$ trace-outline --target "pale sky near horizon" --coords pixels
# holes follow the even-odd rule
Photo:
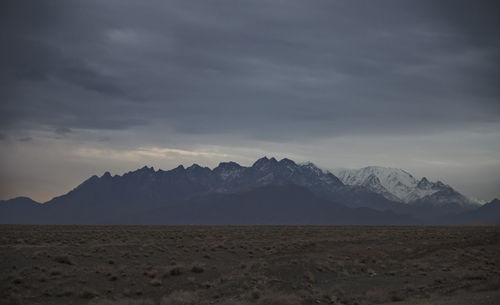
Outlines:
[[[464,194],[485,201],[500,197],[500,4],[496,1],[395,0],[369,1],[294,0],[246,1],[73,0],[22,1],[6,0],[0,5],[0,200],[26,195],[41,202],[67,192],[92,175],[105,173],[120,174],[146,165],[164,169],[195,163],[213,168],[220,162],[232,160],[247,166],[262,156],[291,159],[298,162],[311,161],[324,169],[360,167],[374,165],[402,168],[417,176],[445,182]]]

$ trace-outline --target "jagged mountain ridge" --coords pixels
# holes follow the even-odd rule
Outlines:
[[[336,169],[332,171],[344,184],[362,186],[385,197],[386,198],[393,201],[399,201],[406,204],[423,205],[433,205],[439,207],[444,207],[451,204],[464,208],[473,208],[478,206],[478,203],[466,197],[455,190],[450,186],[445,184],[440,181],[432,182],[425,177],[419,180],[409,173],[401,169],[375,166],[370,166],[358,169]]]
[[[314,191],[318,192],[345,187],[339,179],[329,172],[322,171],[311,163],[300,165],[288,159],[278,161],[274,158],[263,157],[249,167],[245,167],[233,162],[221,162],[214,170],[194,164],[186,168],[182,165],[169,171],[159,170],[155,171],[152,167],[144,167],[138,170],[124,174],[112,176],[107,172],[101,177],[93,176],[66,195],[55,198],[48,202],[56,202],[69,195],[73,195],[91,190],[96,194],[101,194],[106,197],[112,191],[118,188],[123,192],[119,199],[123,201],[133,201],[138,195],[142,199],[146,199],[158,201],[165,201],[186,198],[214,192],[219,193],[230,193],[254,187],[272,184],[279,185],[293,184],[305,187]]]
[[[320,169],[312,163],[298,164],[287,158],[278,161],[274,158],[263,157],[255,162],[252,166],[245,167],[233,162],[222,162],[214,170],[194,164],[186,168],[181,165],[169,171],[157,170],[147,167],[121,175],[112,176],[107,172],[102,177],[93,176],[69,193],[47,202],[51,204],[61,204],[69,200],[73,202],[93,202],[106,200],[108,205],[115,204],[123,208],[135,209],[138,202],[152,206],[169,204],[169,201],[183,199],[213,193],[233,193],[260,186],[271,185],[284,185],[291,184],[305,187],[320,197],[338,202],[350,207],[368,207],[380,210],[392,209],[396,203],[380,195],[365,188],[356,186],[346,186],[332,173]]]

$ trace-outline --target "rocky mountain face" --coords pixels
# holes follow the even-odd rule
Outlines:
[[[377,167],[371,167],[358,170],[337,170],[332,173],[321,169],[310,163],[298,164],[291,160],[264,157],[258,160],[251,166],[245,167],[233,162],[223,162],[213,169],[195,164],[186,168],[182,166],[166,171],[146,167],[121,175],[112,176],[108,171],[100,177],[93,176],[65,195],[57,197],[41,205],[27,198],[21,198],[0,202],[0,222],[9,223],[184,223],[250,224],[253,220],[257,224],[299,223],[316,224],[384,224],[399,223],[403,219],[407,223],[434,222],[448,214],[455,214],[476,208],[467,198],[441,182],[430,182],[424,178],[418,181],[410,174],[402,170]],[[255,215],[246,218],[237,213],[243,208],[245,215]],[[369,216],[379,218],[369,220]]]
[[[302,186],[317,192],[331,192],[338,188],[342,188],[343,184],[338,178],[328,172],[324,172],[312,164],[299,165],[288,159],[278,161],[274,158],[269,159],[265,157],[258,160],[250,167],[244,167],[234,162],[221,163],[212,170],[207,167],[202,167],[196,164],[186,168],[181,165],[174,169],[167,171],[160,170],[156,171],[152,168],[144,167],[138,170],[121,175],[112,176],[107,172],[101,177],[94,176],[84,182],[66,195],[55,198],[47,203],[56,203],[77,198],[82,201],[91,201],[97,199],[104,199],[108,201],[118,201],[122,204],[139,202],[149,202],[162,203],[174,200],[183,199],[210,193],[231,193],[266,185],[285,185],[290,184]]]

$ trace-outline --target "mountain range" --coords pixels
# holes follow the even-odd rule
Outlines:
[[[223,162],[213,169],[195,164],[186,168],[182,165],[167,171],[146,167],[120,175],[112,175],[108,172],[101,176],[93,176],[69,192],[42,204],[25,197],[20,197],[0,202],[0,223],[64,224],[235,224],[367,224],[371,225],[394,224],[432,224],[493,223],[500,222],[500,205],[497,200],[483,206],[459,193],[450,186],[438,181],[433,183],[425,178],[418,180],[402,169],[375,167],[368,167],[357,170],[338,169],[331,172],[319,168],[311,163],[298,164],[286,158],[279,161],[274,158],[263,157],[247,168],[234,162]]]

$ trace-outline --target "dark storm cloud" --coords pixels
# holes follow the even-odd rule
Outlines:
[[[500,2],[491,0],[483,1],[479,3],[474,1],[459,0],[457,1],[435,1],[432,3],[436,9],[436,17],[443,16],[446,23],[455,28],[460,35],[474,45],[498,48],[498,39],[494,38],[500,36]]]
[[[354,134],[392,134],[425,133],[448,129],[462,128],[482,122],[499,122],[500,41],[498,7],[495,1],[264,1],[201,1],[197,2],[175,1],[66,1],[8,1],[3,4],[1,20],[2,100],[0,118],[3,129],[50,127],[57,131],[64,128],[120,129],[156,123],[175,132],[207,135],[226,133],[264,139],[285,140],[296,137],[323,137]]]

